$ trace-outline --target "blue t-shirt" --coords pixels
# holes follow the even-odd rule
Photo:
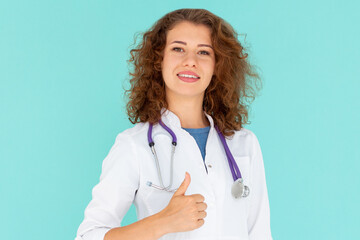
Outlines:
[[[193,136],[201,152],[204,161],[205,157],[205,149],[208,136],[210,130],[210,126],[203,128],[182,128],[185,130],[192,136]]]

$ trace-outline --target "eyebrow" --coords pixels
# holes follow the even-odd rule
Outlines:
[[[206,44],[198,44],[198,47],[208,47],[213,49],[214,48],[210,45]],[[182,41],[174,41],[170,44],[176,43],[183,44],[183,45],[187,45],[187,43]]]

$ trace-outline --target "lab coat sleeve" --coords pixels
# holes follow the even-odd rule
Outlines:
[[[92,199],[85,210],[83,222],[79,226],[75,240],[103,240],[105,235],[111,228],[120,227],[120,223],[130,207],[134,199],[134,197],[139,185],[139,165],[134,146],[130,136],[120,133],[117,137],[114,144],[102,164],[102,170],[99,183],[95,185],[92,191]]]
[[[270,212],[268,196],[265,173],[264,164],[261,150],[259,142],[255,134],[251,132],[252,144],[253,152],[251,160],[251,185],[249,197],[249,213],[247,222],[248,226],[248,232],[250,240],[270,240],[272,239],[270,227]]]

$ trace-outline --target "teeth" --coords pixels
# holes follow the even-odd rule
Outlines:
[[[182,74],[178,74],[178,76],[190,78],[194,78],[198,79],[199,77],[192,75]]]

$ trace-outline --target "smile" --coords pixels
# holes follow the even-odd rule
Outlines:
[[[201,78],[193,75],[183,74],[177,74],[177,77],[181,80],[185,82],[195,82],[199,80]]]
[[[182,74],[178,74],[178,76],[189,78],[194,78],[198,79],[201,78],[193,75],[183,74]]]
[[[196,74],[197,75],[191,74],[194,72],[186,71],[188,72],[180,73],[176,74],[176,75],[181,81],[190,83],[198,81],[201,78]]]

